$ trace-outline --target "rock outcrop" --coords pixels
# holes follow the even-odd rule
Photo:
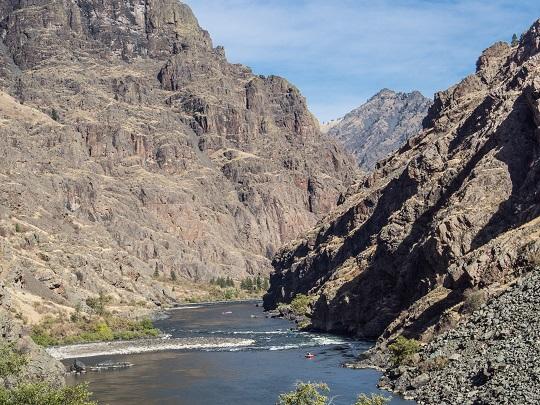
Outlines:
[[[540,274],[535,272],[507,289],[505,293],[479,308],[469,319],[462,323],[454,330],[444,333],[422,348],[415,365],[397,368],[389,371],[381,384],[406,396],[417,399],[420,404],[538,404],[540,400],[538,359],[540,355],[540,350],[537,343],[540,338],[540,319],[537,314],[540,303]]]
[[[222,47],[213,47],[209,34],[200,27],[188,6],[174,0],[1,0],[0,5],[0,211],[0,274],[13,294],[14,302],[32,317],[41,300],[65,309],[102,290],[113,296],[115,304],[145,301],[158,304],[183,298],[164,281],[173,274],[195,282],[226,275],[238,279],[250,274],[267,274],[271,268],[269,259],[282,244],[311,227],[335,206],[339,196],[355,176],[354,161],[333,141],[322,135],[300,92],[283,78],[255,76],[248,67],[228,63]]]
[[[387,89],[383,89],[361,106],[348,113],[344,117],[321,126],[323,131],[336,138],[343,144],[345,148],[355,156],[360,167],[367,172],[374,169],[377,162],[393,153],[405,144],[409,138],[419,133],[422,128],[422,123],[432,102],[417,91],[406,93],[397,92]]]
[[[537,261],[540,203],[540,129],[540,19],[528,31],[516,47],[500,42],[486,50],[478,61],[476,72],[446,91],[437,94],[424,123],[424,130],[393,155],[380,163],[378,168],[359,186],[351,190],[342,205],[324,221],[298,241],[291,243],[275,257],[270,291],[265,297],[265,308],[273,308],[280,302],[288,302],[298,293],[308,293],[318,298],[313,308],[313,325],[319,329],[387,340],[398,334],[428,340],[434,335],[453,327],[462,315],[463,302],[468,291],[484,290],[487,294],[502,287],[533,267]]]

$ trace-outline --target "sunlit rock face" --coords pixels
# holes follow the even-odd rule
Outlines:
[[[5,1],[0,2],[0,168],[0,194],[1,270],[9,288],[30,293],[43,300],[71,306],[102,289],[124,304],[141,300],[158,304],[182,298],[179,286],[174,291],[165,281],[173,274],[198,283],[219,275],[241,279],[249,274],[266,274],[271,270],[270,258],[283,243],[295,238],[335,207],[339,196],[357,175],[353,160],[335,142],[322,135],[300,92],[283,78],[255,76],[248,67],[228,63],[222,47],[213,47],[209,34],[200,27],[188,6],[173,0],[65,0]]]

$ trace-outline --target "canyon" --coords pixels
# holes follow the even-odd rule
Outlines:
[[[202,29],[187,4],[170,0],[28,1],[3,0],[0,6],[0,135],[5,141],[0,146],[0,253],[0,274],[15,307],[31,321],[41,317],[35,308],[42,303],[53,311],[66,311],[102,291],[111,296],[119,307],[141,302],[154,307],[180,301],[191,290],[215,277],[265,276],[271,271],[270,258],[284,242],[291,240],[309,228],[336,206],[339,197],[358,175],[352,158],[322,132],[297,88],[278,76],[256,76],[248,67],[227,62],[223,47],[213,46],[209,33]],[[167,282],[178,277],[186,282],[175,286]]]

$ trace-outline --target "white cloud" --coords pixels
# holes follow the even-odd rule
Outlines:
[[[404,90],[418,89],[429,95],[452,84],[466,73],[473,71],[475,62],[481,50],[498,40],[508,40],[512,33],[524,30],[540,15],[540,5],[537,0],[523,0],[519,2],[504,0],[310,0],[187,0],[194,10],[202,26],[210,31],[215,44],[225,45],[230,61],[251,65],[256,72],[264,74],[274,73],[287,77],[303,91],[317,116],[325,120],[345,113],[357,105],[349,105],[356,100],[364,100],[383,87]]]

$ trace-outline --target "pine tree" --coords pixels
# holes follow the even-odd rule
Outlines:
[[[176,271],[171,271],[170,275],[171,281],[177,281],[177,276],[175,272]]]
[[[225,279],[222,277],[218,277],[216,281],[216,284],[221,288],[225,288],[226,284],[225,286]]]
[[[256,287],[257,291],[260,291],[262,288],[262,281],[260,275],[257,275],[256,280]]]
[[[517,46],[519,43],[517,35],[514,33],[512,37],[511,44],[513,46]]]
[[[59,114],[57,110],[53,108],[51,111],[51,115],[50,115],[53,120],[55,121],[59,121],[60,117],[59,118]]]
[[[156,279],[159,277],[159,272],[157,268],[156,268],[153,274],[153,278]]]
[[[234,287],[234,282],[231,277],[227,276],[226,281],[226,286],[229,287]]]
[[[270,286],[269,279],[265,277],[263,281],[263,290],[268,290]]]

